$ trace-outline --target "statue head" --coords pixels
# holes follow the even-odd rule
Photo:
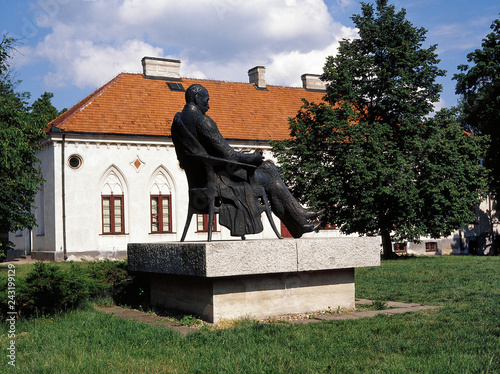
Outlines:
[[[205,114],[209,107],[208,101],[209,97],[208,91],[202,85],[198,84],[193,84],[186,89],[185,95],[186,103],[191,103],[195,105]]]

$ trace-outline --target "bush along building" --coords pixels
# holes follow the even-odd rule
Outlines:
[[[303,88],[266,85],[264,67],[258,66],[248,70],[249,83],[241,83],[180,77],[180,60],[143,57],[143,74],[121,73],[50,123],[43,146],[38,155],[40,162],[38,166],[45,182],[37,196],[35,213],[38,226],[28,230],[11,233],[9,237],[17,249],[31,255],[33,259],[50,260],[78,259],[86,256],[105,258],[125,258],[127,242],[149,242],[180,241],[187,213],[188,191],[186,176],[179,166],[170,134],[170,129],[175,113],[181,111],[185,103],[184,89],[195,83],[203,85],[210,93],[210,109],[208,114],[217,123],[221,133],[232,147],[239,151],[254,151],[262,148],[265,158],[272,159],[269,140],[282,140],[289,136],[289,118],[295,116],[302,104],[302,97],[311,102],[321,102],[327,90],[318,75],[302,74]],[[479,225],[474,225],[448,238],[440,240],[424,240],[419,244],[395,243],[395,251],[429,254],[468,251],[468,243],[481,246]],[[186,241],[206,240],[207,217],[203,215],[194,216]],[[335,226],[326,224],[322,230],[304,236],[332,237],[341,235]],[[263,218],[264,232],[254,235],[247,235],[247,239],[276,238],[269,223]],[[215,222],[213,240],[239,239],[230,236],[228,230]],[[288,237],[285,227],[274,217],[276,225],[283,236]]]

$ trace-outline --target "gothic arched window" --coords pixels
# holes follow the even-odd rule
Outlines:
[[[112,169],[106,177],[102,191],[102,234],[123,234],[125,230],[124,203],[124,197],[122,184],[116,173]]]
[[[159,171],[155,177],[150,192],[151,220],[151,233],[161,233],[172,232],[172,207],[170,187],[167,179],[165,175],[162,171]]]

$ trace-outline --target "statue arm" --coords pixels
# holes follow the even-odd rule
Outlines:
[[[197,127],[199,139],[209,154],[213,156],[245,163],[256,165],[260,165],[263,161],[263,157],[261,153],[247,154],[235,151],[227,142],[220,133],[216,124],[211,118],[205,115],[201,118]]]

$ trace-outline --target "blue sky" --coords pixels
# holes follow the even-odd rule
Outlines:
[[[244,82],[248,81],[247,70],[258,65],[266,66],[267,84],[301,86],[300,76],[305,73],[321,73],[326,57],[335,54],[340,39],[357,37],[350,16],[360,13],[360,2],[352,0],[93,0],[2,0],[0,7],[0,29],[21,40],[11,63],[17,79],[22,80],[18,90],[31,92],[33,101],[45,91],[54,93],[53,103],[59,109],[72,106],[121,72],[141,72],[141,57],[148,56],[181,59],[181,76]],[[489,32],[492,21],[499,17],[500,5],[497,0],[422,0],[388,1],[398,9],[405,8],[409,20],[417,27],[425,27],[428,31],[425,45],[438,44],[437,52],[441,61],[439,67],[447,71],[447,76],[439,80],[444,89],[438,107],[449,107],[457,103],[452,79],[458,65],[466,62],[466,54],[481,46],[481,41]]]

